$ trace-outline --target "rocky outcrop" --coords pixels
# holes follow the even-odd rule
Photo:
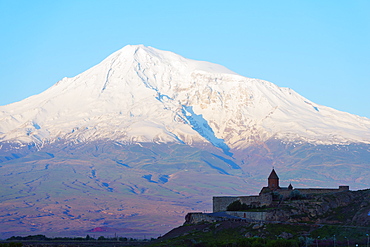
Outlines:
[[[266,217],[266,221],[298,222],[308,222],[322,224],[320,223],[365,226],[370,226],[370,190],[363,190],[361,191],[352,191],[329,194],[316,195],[312,195],[306,199],[302,200],[287,200],[282,202],[275,208],[268,210]]]

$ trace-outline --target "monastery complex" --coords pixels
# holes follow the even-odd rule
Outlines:
[[[227,207],[232,203],[238,200],[242,203],[247,205],[256,207],[269,206],[275,204],[273,203],[280,200],[278,199],[285,199],[292,195],[292,192],[295,191],[301,195],[320,194],[333,193],[338,192],[349,191],[349,186],[340,186],[336,189],[326,188],[294,188],[290,183],[288,187],[280,187],[279,182],[279,178],[277,174],[273,168],[268,178],[268,186],[261,189],[259,195],[253,196],[217,196],[213,197],[213,212],[218,212],[227,211]]]

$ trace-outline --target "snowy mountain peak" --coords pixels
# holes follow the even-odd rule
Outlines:
[[[143,45],[129,45],[116,52],[110,56],[105,60],[115,59],[113,60],[120,59],[127,60],[128,58],[132,58],[134,62],[141,64],[149,63],[152,65],[158,66],[164,64],[168,66],[178,67],[179,70],[185,70],[186,67],[190,71],[198,70],[213,73],[217,73],[236,74],[236,73],[220,65],[207,62],[203,61],[198,61],[185,58],[179,55],[169,51],[164,51],[156,49],[152,47],[147,47]]]
[[[307,141],[313,143],[344,143],[359,142],[370,143],[370,120],[315,104],[287,88],[281,88],[269,82],[243,77],[220,65],[187,59],[174,53],[140,45],[129,45],[114,53],[97,65],[73,78],[65,78],[44,92],[16,103],[0,107],[0,141],[36,142],[39,146],[46,141],[64,140],[79,142],[103,139],[113,139],[123,143],[148,142],[177,142],[189,144],[200,143],[209,143],[223,150],[226,154],[230,154],[230,149],[243,148],[256,141],[263,141],[273,138],[292,141]]]

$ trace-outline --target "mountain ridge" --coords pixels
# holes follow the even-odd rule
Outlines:
[[[245,148],[256,140],[263,141],[272,138],[285,139],[291,141],[304,141],[331,144],[339,144],[355,142],[370,143],[370,120],[315,104],[287,88],[281,88],[269,82],[240,76],[220,65],[187,59],[176,54],[140,45],[124,47],[90,69],[72,78],[65,78],[41,94],[27,98],[23,101],[0,107],[0,140],[20,140],[25,143],[57,139],[77,139],[81,141],[104,139],[120,139],[127,143],[140,142],[182,142],[190,144],[196,142],[209,142],[216,146],[224,146],[225,150],[232,148]]]

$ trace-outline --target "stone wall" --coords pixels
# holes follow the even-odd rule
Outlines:
[[[328,189],[312,188],[308,189],[298,188],[296,189],[294,189],[299,191],[303,194],[309,195],[310,194],[321,194],[332,193],[339,192],[339,189]]]
[[[338,186],[340,187],[336,189],[332,188],[294,188],[293,190],[285,189],[277,190],[277,192],[285,198],[289,197],[291,192],[295,190],[300,192],[300,193],[304,195],[321,194],[336,193],[338,192],[349,191],[349,186]]]
[[[297,188],[293,189],[296,190],[300,191],[303,194],[309,195],[310,194],[321,194],[334,193],[338,192],[349,191],[349,186],[339,186],[339,188],[338,189],[322,188]]]
[[[251,205],[259,207],[264,205],[267,206],[271,204],[272,202],[272,197],[270,193],[266,193],[258,196],[240,196],[239,199],[241,202],[247,205]]]
[[[219,196],[217,197],[213,197],[213,212],[219,212],[226,211],[227,206],[231,204],[233,202],[239,200],[239,197],[237,196]]]
[[[210,222],[210,223],[218,221],[216,220],[218,219],[214,217],[207,214],[205,214],[201,212],[190,212],[192,213],[188,213],[185,217],[185,222],[189,224],[197,224],[203,222]]]
[[[266,206],[271,204],[272,202],[272,198],[271,194],[267,193],[266,194],[262,194],[259,196],[225,196],[213,197],[213,212],[219,212],[226,211],[228,206],[233,202],[238,200],[242,203],[249,205],[253,205],[258,207],[266,205]]]
[[[227,211],[226,213],[230,215],[238,217],[247,219],[253,221],[265,221],[268,214],[268,212],[251,212],[233,211]]]
[[[222,215],[210,213],[212,214],[198,212],[194,212],[188,213],[185,217],[185,223],[188,224],[196,224],[206,222],[212,223],[215,222],[229,220],[235,220],[239,221],[244,219],[247,222],[255,222],[266,221],[267,218],[269,218],[269,212],[246,212],[230,211],[226,211],[225,213],[224,211]]]

